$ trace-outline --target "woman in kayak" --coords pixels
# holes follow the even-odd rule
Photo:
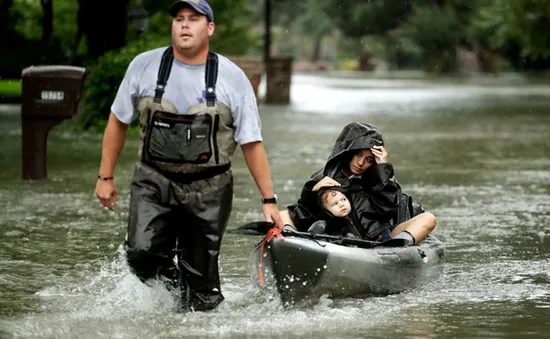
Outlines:
[[[392,164],[388,162],[388,154],[385,148],[382,136],[375,126],[364,123],[353,122],[345,126],[334,145],[325,167],[314,173],[304,186],[300,198],[296,204],[288,206],[287,212],[282,215],[284,222],[293,226],[300,231],[308,231],[315,221],[327,219],[326,211],[319,205],[319,190],[324,187],[340,187],[345,188],[347,196],[352,203],[359,227],[358,231],[362,238],[370,240],[386,240],[388,232],[394,237],[406,230],[400,237],[404,237],[412,244],[418,244],[436,227],[436,220],[432,213],[423,212],[397,225],[395,223],[402,194],[400,186],[395,177]]]

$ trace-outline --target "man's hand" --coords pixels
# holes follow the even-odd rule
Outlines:
[[[327,176],[326,176],[318,182],[312,189],[314,191],[318,191],[320,188],[325,187],[336,186],[340,186],[340,183],[339,183],[335,180]]]
[[[113,177],[115,167],[121,151],[124,145],[128,125],[118,120],[115,114],[111,112],[105,131],[103,139],[101,161],[99,170],[99,174],[103,174],[103,177]],[[96,195],[102,205],[112,211],[118,204],[118,197],[115,180],[113,179],[104,180],[99,178],[96,184]]]
[[[253,177],[257,185],[261,195],[264,197],[273,197],[274,195],[270,174],[270,170],[265,151],[262,142],[258,141],[259,142],[253,142],[241,145],[244,157],[251,174]],[[263,204],[263,213],[266,221],[275,223],[277,227],[281,230],[284,226],[276,204]]]
[[[371,149],[371,151],[375,158],[375,162],[378,164],[387,163],[388,161],[388,153],[383,146],[373,146]]]
[[[99,200],[101,204],[110,210],[113,211],[118,204],[118,196],[116,186],[114,179],[110,180],[104,180],[98,179],[96,186],[96,195]]]
[[[277,229],[282,230],[284,226],[281,217],[279,213],[279,210],[276,204],[264,204],[263,207],[263,213],[266,221],[274,223],[279,228]]]

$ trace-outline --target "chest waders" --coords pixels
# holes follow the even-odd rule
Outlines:
[[[233,192],[233,178],[230,170],[230,160],[236,147],[233,137],[232,116],[229,108],[216,100],[215,85],[217,78],[217,55],[209,53],[205,68],[206,100],[189,108],[184,114],[178,114],[174,105],[162,98],[173,62],[173,48],[168,48],[164,53],[159,70],[155,97],[139,97],[136,102],[140,118],[140,149],[141,161],[136,165],[130,189],[130,207],[127,240],[125,246],[128,262],[131,269],[142,281],[159,278],[167,282],[167,286],[181,291],[182,310],[207,310],[215,308],[224,298],[221,292],[218,265],[220,245],[231,212]]]

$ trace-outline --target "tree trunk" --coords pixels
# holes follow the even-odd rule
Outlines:
[[[10,8],[13,2],[13,0],[0,0],[0,17],[2,17],[7,16],[9,8]]]
[[[397,64],[395,48],[396,41],[391,36],[387,35],[383,38],[384,47],[385,51],[385,56],[387,64],[388,70],[394,70],[397,68]]]
[[[271,57],[270,53],[271,49],[271,17],[272,11],[271,0],[264,0],[264,27],[265,31],[264,40],[264,50],[263,57],[265,63]]]
[[[82,29],[80,25],[78,25],[77,30],[73,44],[71,50],[71,54],[69,57],[69,63],[72,64],[75,62],[78,51],[79,46],[82,39],[83,33]]]
[[[41,3],[43,11],[42,32],[42,39],[41,39],[43,46],[48,47],[51,45],[52,38],[53,32],[53,0],[41,0]]]
[[[8,19],[9,17],[9,10],[13,2],[13,0],[0,0],[0,36],[3,36],[3,33],[11,29],[11,26]]]
[[[321,53],[322,42],[324,37],[323,35],[318,35],[320,36],[316,36],[314,40],[313,52],[312,56],[311,61],[314,62],[318,61],[320,59]]]

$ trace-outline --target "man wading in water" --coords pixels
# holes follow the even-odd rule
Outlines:
[[[215,29],[213,12],[205,0],[175,1],[169,9],[172,19],[172,46],[142,53],[133,59],[118,90],[104,135],[101,162],[96,190],[100,203],[112,210],[118,201],[114,177],[115,166],[123,146],[128,125],[137,118],[140,125],[140,157],[132,179],[128,230],[125,248],[130,269],[143,281],[156,278],[167,280],[168,286],[181,289],[182,310],[209,310],[214,308],[224,299],[221,291],[218,264],[220,245],[231,212],[233,192],[233,180],[230,162],[236,146],[240,145],[248,167],[261,193],[264,218],[282,227],[270,176],[270,170],[262,142],[261,125],[254,91],[244,72],[224,56],[209,52],[209,39]]]

